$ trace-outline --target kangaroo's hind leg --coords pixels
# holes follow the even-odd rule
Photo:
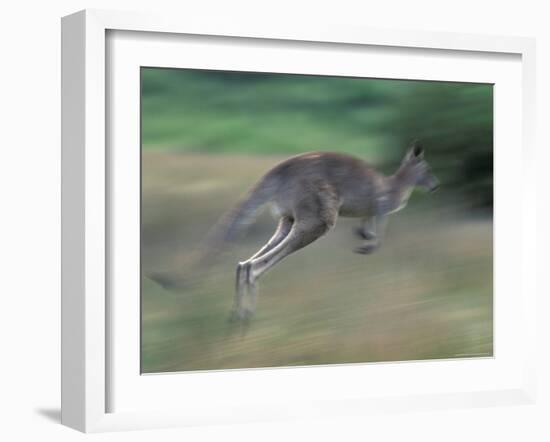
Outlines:
[[[256,258],[266,253],[271,250],[283,241],[290,231],[294,222],[293,218],[289,216],[283,216],[279,221],[276,231],[267,243],[251,257],[250,257],[248,261]]]
[[[323,222],[307,223],[296,222],[288,236],[279,246],[264,254],[250,261],[250,269],[248,273],[250,285],[255,285],[259,277],[287,256],[308,245],[322,236],[327,233],[332,226]]]
[[[268,248],[242,264],[239,274],[240,288],[248,287],[251,291],[251,297],[253,300],[258,278],[277,263],[292,253],[308,245],[328,232],[335,224],[338,213],[339,201],[330,188],[316,188],[299,199],[294,207],[293,220],[290,230],[278,244]],[[253,311],[245,308],[242,294],[238,303],[239,318],[248,319]],[[255,302],[252,302],[252,309]]]
[[[321,189],[316,193],[312,193],[310,197],[302,198],[295,209],[295,220],[289,233],[281,243],[268,252],[251,260],[249,273],[249,284],[255,285],[259,277],[284,258],[298,250],[310,244],[327,233],[335,224],[338,214],[338,200],[333,193],[325,189]]]
[[[234,302],[232,313],[232,318],[242,319],[252,314],[255,308],[257,293],[257,289],[255,284],[249,284],[250,262],[254,259],[270,251],[282,242],[290,232],[294,221],[292,217],[284,216],[279,221],[276,231],[267,243],[251,257],[247,260],[238,264],[236,272],[236,282]],[[245,298],[248,294],[248,306],[245,305]]]

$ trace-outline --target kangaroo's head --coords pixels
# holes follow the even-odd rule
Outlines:
[[[417,140],[411,146],[402,161],[399,172],[406,183],[416,187],[420,187],[431,192],[435,191],[439,186],[439,181],[432,172],[430,166],[424,158],[424,149]]]

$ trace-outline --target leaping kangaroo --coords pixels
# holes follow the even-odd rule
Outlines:
[[[220,243],[235,237],[236,233],[255,219],[260,209],[269,203],[278,218],[278,225],[271,239],[251,257],[239,263],[236,270],[236,285],[232,318],[246,321],[254,314],[256,304],[258,279],[284,258],[310,244],[324,235],[334,227],[338,216],[357,218],[361,220],[356,232],[363,243],[354,251],[361,254],[370,254],[381,246],[388,215],[404,208],[414,188],[420,187],[432,192],[438,188],[439,183],[424,158],[424,150],[417,141],[410,146],[397,171],[393,175],[385,176],[361,159],[346,154],[329,152],[311,152],[298,155],[281,162],[265,174],[251,190],[243,201],[222,220],[215,232],[209,236],[207,243],[212,250]],[[152,277],[165,286],[166,280],[158,275]]]

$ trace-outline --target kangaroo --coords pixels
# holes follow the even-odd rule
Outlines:
[[[388,216],[404,208],[414,188],[420,187],[432,192],[438,188],[439,182],[424,159],[424,150],[418,142],[412,142],[398,169],[393,175],[385,176],[361,159],[346,154],[330,152],[309,152],[292,157],[280,163],[267,172],[251,190],[243,201],[225,217],[207,242],[211,251],[218,244],[235,237],[236,233],[255,219],[261,207],[270,204],[278,219],[278,225],[271,239],[252,256],[246,260],[238,263],[236,271],[236,283],[232,319],[247,321],[255,312],[258,279],[284,258],[310,244],[328,233],[334,227],[338,216],[361,219],[355,232],[362,242],[354,251],[360,254],[369,254],[381,247]]]

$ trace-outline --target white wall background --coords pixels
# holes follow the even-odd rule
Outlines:
[[[336,2],[278,0],[269,2],[241,0],[222,1],[114,0],[61,0],[47,1],[20,0],[0,5],[0,196],[0,439],[8,441],[39,440],[74,441],[90,437],[100,441],[151,440],[227,441],[362,440],[383,441],[387,440],[456,441],[462,440],[537,441],[550,440],[550,429],[547,423],[550,412],[550,364],[548,340],[550,327],[545,321],[550,307],[548,282],[540,280],[540,398],[537,406],[510,407],[371,416],[320,422],[301,422],[108,434],[86,436],[59,425],[60,289],[60,17],[83,8],[168,11],[175,14],[214,15],[232,20],[293,20],[322,23],[345,23],[377,27],[534,36],[538,38],[538,126],[540,155],[538,162],[539,190],[547,195],[550,188],[543,169],[549,148],[545,130],[550,118],[550,88],[544,80],[550,78],[550,16],[543,1],[527,0],[516,2],[465,0],[450,2],[424,0],[362,1],[340,0]],[[543,258],[549,245],[544,226],[550,224],[547,204],[539,217],[539,263],[542,276]]]

